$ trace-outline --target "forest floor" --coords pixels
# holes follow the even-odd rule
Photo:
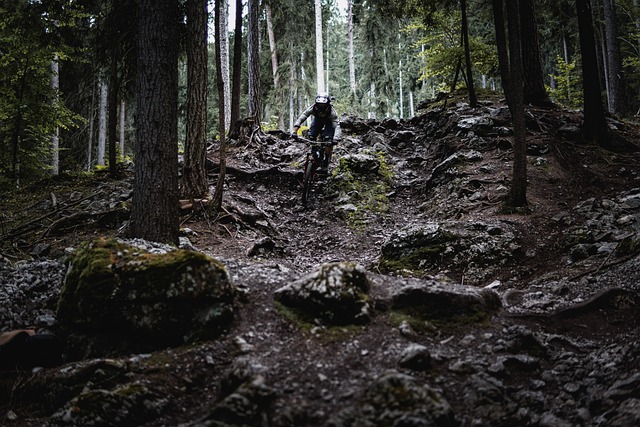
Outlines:
[[[488,370],[495,352],[485,350],[485,344],[497,345],[516,324],[551,335],[559,333],[556,326],[539,319],[511,317],[515,311],[523,312],[525,296],[541,291],[550,297],[545,306],[547,314],[556,308],[585,301],[601,290],[624,285],[604,276],[625,265],[602,255],[574,263],[563,244],[568,226],[595,218],[578,218],[571,211],[584,200],[608,201],[640,185],[640,155],[636,152],[617,153],[582,143],[578,137],[566,137],[563,130],[580,125],[581,113],[559,109],[529,109],[527,209],[506,213],[502,200],[511,182],[511,137],[500,129],[510,126],[503,104],[489,99],[476,109],[452,102],[445,110],[435,103],[410,120],[376,122],[353,119],[345,122],[343,141],[334,149],[333,168],[345,155],[382,150],[391,177],[378,204],[364,200],[362,187],[344,192],[343,182],[334,175],[319,179],[307,207],[302,206],[300,198],[300,163],[306,147],[277,134],[263,135],[260,142],[230,144],[223,213],[213,217],[198,209],[184,210],[180,225],[194,247],[225,263],[235,284],[246,290],[247,300],[239,305],[232,327],[220,340],[160,351],[154,362],[129,373],[171,402],[158,417],[140,424],[150,426],[188,425],[209,413],[220,397],[228,371],[241,356],[260,368],[276,395],[260,425],[316,426],[326,424],[334,414],[358,402],[367,386],[382,373],[398,369],[398,356],[410,342],[426,345],[437,363],[431,371],[412,374],[441,391],[452,407],[459,425],[507,425],[518,417],[510,410],[508,419],[496,420],[467,401],[470,374]],[[385,294],[384,282],[400,275],[379,270],[381,247],[397,229],[430,221],[506,221],[518,231],[518,261],[504,264],[476,286],[496,286],[505,306],[491,321],[405,335],[382,306],[365,327],[327,328],[320,324],[306,328],[282,314],[274,302],[274,291],[329,261],[353,261],[365,267],[374,286],[372,293]],[[64,250],[99,235],[117,235],[124,222],[118,207],[130,195],[131,177],[115,181],[102,174],[81,178],[65,176],[50,179],[2,199],[2,237],[7,237],[0,248],[5,259],[14,262],[40,248],[35,259],[63,257]],[[558,359],[550,359],[535,373],[520,373],[502,378],[502,389],[509,396],[543,378],[547,385],[537,385],[535,390],[547,396],[519,420],[531,425],[596,425],[608,416],[589,406],[586,387],[573,395],[573,405],[560,384],[543,376],[557,368]],[[617,341],[638,342],[636,311],[631,324],[602,326],[602,317],[595,315],[565,326],[561,333],[573,342],[590,341],[579,348],[606,347]],[[0,409],[14,413],[7,425],[24,426],[43,425],[56,407],[43,412],[36,398],[0,403]],[[436,182],[434,171],[451,154],[472,149],[482,154],[481,161],[460,163],[453,175]],[[79,214],[70,203],[101,191],[109,193],[110,207],[100,207],[111,215]],[[636,147],[640,147],[640,129],[636,124],[610,120],[619,134]],[[431,273],[457,283],[477,283],[462,267],[443,268]],[[491,117],[493,124],[471,131],[461,126],[462,120]],[[629,366],[619,366],[619,379],[639,368],[635,358]],[[635,275],[623,269],[614,280],[622,283],[621,274],[637,285]],[[53,211],[52,198],[69,207],[48,216]],[[209,152],[212,163],[218,162],[215,147]],[[560,293],[552,289],[561,281],[566,289]],[[412,139],[404,141],[401,132],[412,132]],[[545,424],[551,413],[558,423]],[[592,412],[584,416],[584,406]]]

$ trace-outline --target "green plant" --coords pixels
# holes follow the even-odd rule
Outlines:
[[[576,60],[567,63],[562,57],[557,56],[556,63],[558,70],[558,74],[552,76],[556,84],[556,88],[547,87],[548,93],[554,102],[576,110],[582,106],[582,98],[579,85],[580,77],[576,68]]]

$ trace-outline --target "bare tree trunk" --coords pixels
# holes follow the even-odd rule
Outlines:
[[[101,78],[99,84],[100,89],[99,102],[99,127],[98,134],[97,165],[104,166],[105,164],[106,140],[107,136],[107,106],[108,90],[106,82]]]
[[[353,97],[357,96],[356,95],[356,89],[355,64],[354,44],[354,40],[353,9],[353,0],[348,0],[347,18],[348,20],[348,37],[349,49],[348,53],[349,61],[349,76],[350,92]]]
[[[184,168],[181,181],[180,196],[185,199],[204,198],[208,195],[208,179],[205,168],[206,156],[207,68],[208,59],[207,42],[208,25],[207,0],[187,0],[187,91],[186,134],[184,164]],[[221,117],[221,122],[224,128],[224,108]],[[216,43],[216,49],[221,48]]]
[[[178,245],[179,241],[178,172],[178,143],[177,139],[178,109],[178,48],[177,43],[178,2],[174,0],[138,0],[139,15],[138,20],[137,109],[137,142],[135,146],[135,171],[131,218],[131,236],[148,240]]]
[[[526,131],[524,109],[523,77],[520,28],[519,21],[519,6],[517,0],[506,0],[506,7],[508,26],[508,48],[507,43],[504,13],[504,0],[492,0],[497,49],[499,61],[499,67],[504,91],[511,115],[514,129],[512,182],[506,202],[509,207],[522,207],[527,205],[526,194],[527,175],[526,162]]]
[[[117,110],[117,99],[119,90],[118,71],[119,43],[116,37],[114,37],[114,43],[111,54],[111,68],[109,77],[108,96],[108,113],[107,111],[108,123],[107,135],[108,141],[109,173],[110,177],[115,178],[118,174],[117,164],[116,141],[117,123],[118,119]]]
[[[272,71],[274,86],[275,102],[277,106],[281,105],[279,65],[277,56],[275,35],[274,33],[270,3],[265,2],[265,8],[267,29],[270,51]],[[278,125],[279,129],[284,129],[284,115],[282,111],[278,111]]]
[[[596,54],[594,31],[592,20],[592,12],[590,0],[576,0],[576,7],[578,19],[582,65],[584,108],[584,116],[582,133],[585,140],[592,141],[605,146],[608,142],[608,126],[605,118],[600,89],[600,84]]]
[[[87,172],[91,171],[93,162],[92,158],[93,144],[94,129],[95,117],[95,85],[92,83],[91,88],[92,97],[91,95],[91,103],[89,117],[88,141],[87,154]]]
[[[248,55],[248,116],[254,118],[257,125],[260,125],[261,115],[260,105],[261,103],[260,84],[259,39],[259,8],[260,0],[248,0]]]
[[[51,137],[51,152],[52,156],[51,169],[51,175],[59,175],[59,127],[56,127]],[[57,102],[57,95],[59,88],[59,66],[58,57],[56,54],[51,63],[51,87],[56,95],[55,102]]]
[[[477,98],[474,86],[473,78],[470,55],[470,51],[468,31],[468,22],[466,10],[466,0],[461,0],[460,3],[462,19],[462,33],[464,45],[465,61],[466,66],[467,88],[469,96],[470,106],[475,107],[478,105]]]
[[[535,9],[533,0],[520,0],[520,18],[522,41],[522,47],[521,52],[523,56],[524,86],[524,98],[525,104],[531,104],[541,106],[549,106],[551,103],[548,94],[544,85],[544,78],[542,70],[540,50],[538,36],[538,29],[536,19]]]
[[[615,9],[615,5],[613,0],[603,0],[605,29],[606,33],[607,57],[608,79],[610,106],[610,112],[623,117],[627,111],[626,105],[625,86],[620,45],[618,38],[618,30]]]
[[[230,104],[231,96],[230,82],[229,61],[229,41],[227,27],[228,29],[228,18],[229,0],[223,0],[221,6],[220,27],[224,29],[220,39],[222,78],[224,94],[224,122],[225,130],[229,130],[231,125],[231,108]]]
[[[119,134],[120,132],[119,142],[120,158],[123,162],[125,158],[125,130],[126,108],[126,103],[123,98],[120,103],[119,126]]]
[[[317,88],[317,93],[325,92],[324,79],[323,45],[321,0],[315,0],[315,31],[316,43],[315,47],[316,51],[316,66]]]
[[[220,38],[224,37],[222,33],[226,33],[226,28],[221,27],[221,4],[223,0],[215,0],[215,36],[216,40],[215,47],[217,78],[217,84],[219,99],[220,129],[219,172],[213,198],[212,209],[216,211],[220,211],[222,206],[224,183],[226,172],[226,139],[224,121],[224,107],[225,103],[224,96],[225,96],[222,78],[222,62],[220,44]]]
[[[235,17],[234,44],[232,89],[231,102],[231,113],[230,120],[231,134],[235,134],[235,123],[240,119],[240,103],[241,81],[242,59],[242,8],[243,10],[242,0],[236,0],[235,8],[236,8]]]
[[[517,0],[507,0],[508,36],[509,41],[510,73],[510,83],[509,90],[511,94],[510,108],[514,130],[513,157],[514,155],[513,165],[512,182],[510,187],[508,204],[512,207],[522,207],[527,205],[526,191],[527,183],[526,144],[526,126],[525,122],[523,82],[522,41],[519,19],[519,5]]]

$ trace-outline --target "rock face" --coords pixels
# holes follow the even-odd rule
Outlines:
[[[156,254],[109,239],[98,239],[83,246],[71,257],[58,304],[57,313],[60,329],[70,336],[70,341],[81,347],[74,349],[82,353],[97,354],[124,349],[138,351],[144,351],[178,345],[190,340],[215,336],[223,330],[233,317],[233,303],[236,293],[226,268],[213,258],[193,251],[177,250],[162,254]]]
[[[312,317],[319,318],[325,322],[331,324],[363,323],[369,320],[370,308],[366,295],[369,289],[369,283],[364,267],[354,263],[345,262],[323,264],[320,268],[279,289],[275,293],[275,299],[286,306]]]

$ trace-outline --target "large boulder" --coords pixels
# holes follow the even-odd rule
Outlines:
[[[57,315],[61,331],[68,336],[71,345],[84,356],[122,351],[147,351],[179,345],[195,339],[213,337],[225,329],[233,316],[233,304],[236,294],[236,290],[224,265],[212,258],[201,253],[185,250],[174,250],[164,253],[155,253],[114,240],[100,238],[81,247],[71,256],[57,308]]]
[[[281,303],[306,317],[317,318],[329,324],[339,325],[368,322],[370,313],[370,308],[367,295],[370,285],[365,270],[361,265],[350,262],[324,263],[316,270],[279,289],[275,293],[275,299]]]

